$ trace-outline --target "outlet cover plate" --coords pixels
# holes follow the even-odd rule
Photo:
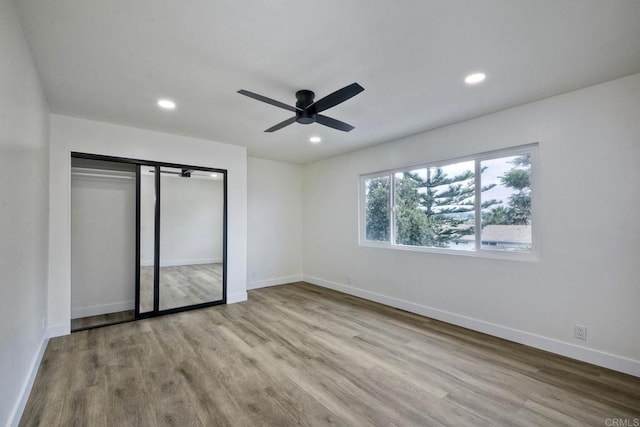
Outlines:
[[[587,340],[587,326],[583,325],[576,324],[575,327],[574,332],[575,338],[583,340]]]

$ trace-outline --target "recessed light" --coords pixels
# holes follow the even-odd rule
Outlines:
[[[167,99],[159,99],[157,103],[161,108],[168,109],[175,109],[176,105],[175,102],[172,101]]]
[[[217,176],[217,174],[216,173],[212,173],[209,175],[213,178],[216,178]]]
[[[470,84],[477,84],[485,80],[486,76],[484,73],[474,73],[469,75],[464,79],[465,83]]]
[[[316,144],[321,142],[323,140],[318,136],[313,136],[309,138],[309,140],[310,142]]]

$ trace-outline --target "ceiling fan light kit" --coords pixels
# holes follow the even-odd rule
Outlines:
[[[237,92],[248,97],[294,112],[295,116],[273,126],[265,130],[265,132],[273,132],[296,122],[302,124],[307,124],[316,123],[346,132],[350,131],[355,128],[347,123],[332,118],[319,113],[335,106],[351,98],[365,89],[357,83],[353,83],[328,95],[314,102],[315,94],[310,90],[300,90],[296,92],[296,102],[295,107],[289,105],[253,92],[242,89]]]

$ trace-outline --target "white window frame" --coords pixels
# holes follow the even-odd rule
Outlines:
[[[467,156],[435,161],[370,173],[360,175],[358,188],[359,222],[359,246],[366,247],[443,254],[524,261],[539,261],[538,219],[539,201],[537,196],[538,188],[538,142],[524,145],[485,152]],[[417,169],[443,166],[467,161],[474,161],[475,165],[474,175],[476,192],[474,209],[475,217],[475,251],[442,248],[395,244],[395,214],[396,210],[395,199],[395,174]],[[524,154],[531,154],[531,207],[532,211],[531,224],[531,248],[530,252],[524,252],[484,249],[481,244],[481,223],[482,219],[481,210],[482,197],[479,191],[481,187],[481,162],[504,157],[516,156]],[[388,176],[390,180],[390,196],[389,241],[376,241],[366,240],[366,179]]]

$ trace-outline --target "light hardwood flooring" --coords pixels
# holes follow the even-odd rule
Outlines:
[[[123,311],[98,315],[73,319],[71,321],[71,331],[75,331],[87,328],[124,322],[134,320],[135,314],[133,310],[126,310],[128,311]]]
[[[640,379],[583,363],[311,285],[300,283],[249,291],[249,301],[90,330],[50,340],[21,421],[21,426],[183,426],[228,425],[238,426],[275,425],[407,426],[411,425],[532,426],[585,425],[604,426],[607,419],[640,419]]]
[[[219,262],[218,263],[204,264],[160,267],[160,309],[162,310],[222,300],[222,271],[223,265]],[[144,313],[153,310],[153,267],[141,267],[141,290],[140,311]]]
[[[222,272],[223,264],[219,263],[160,267],[160,294],[159,309],[163,310],[222,300]],[[75,331],[87,328],[118,323],[134,319],[135,315],[133,310],[73,319],[71,323],[71,330]],[[145,313],[153,310],[153,267],[141,267],[141,289],[140,312]]]

